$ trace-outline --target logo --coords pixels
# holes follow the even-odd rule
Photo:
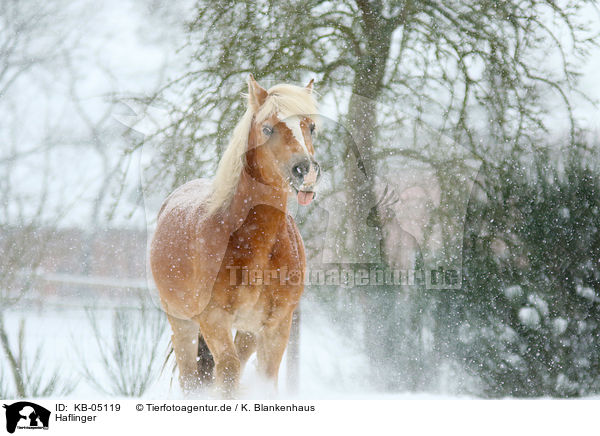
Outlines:
[[[50,416],[50,411],[34,403],[22,401],[9,405],[2,405],[6,410],[6,428],[9,433],[14,433],[16,429],[48,429]]]

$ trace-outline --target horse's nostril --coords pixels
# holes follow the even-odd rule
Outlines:
[[[306,162],[301,162],[293,167],[292,170],[294,175],[298,177],[302,177],[308,174],[310,167],[310,163]]]

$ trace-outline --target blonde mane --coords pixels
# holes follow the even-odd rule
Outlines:
[[[284,84],[274,86],[267,91],[268,95],[262,106],[254,113],[250,105],[234,130],[229,143],[219,162],[212,186],[212,191],[207,201],[207,213],[211,215],[229,205],[239,182],[245,163],[245,155],[248,145],[248,138],[254,117],[258,124],[276,113],[281,119],[296,115],[312,115],[317,114],[317,105],[312,92],[307,88]]]

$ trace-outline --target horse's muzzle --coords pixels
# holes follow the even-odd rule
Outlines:
[[[299,204],[305,206],[311,203],[316,195],[315,191],[317,183],[320,178],[320,165],[311,157],[304,157],[291,167],[291,184],[297,194],[297,199]]]

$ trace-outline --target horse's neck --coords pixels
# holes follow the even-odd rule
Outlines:
[[[276,216],[281,219],[285,218],[287,214],[287,191],[283,189],[264,184],[258,181],[243,169],[234,195],[228,209],[224,214],[225,219],[229,220],[231,225],[236,229],[242,225],[251,210],[257,206],[262,205],[271,206],[270,211],[275,219]]]

